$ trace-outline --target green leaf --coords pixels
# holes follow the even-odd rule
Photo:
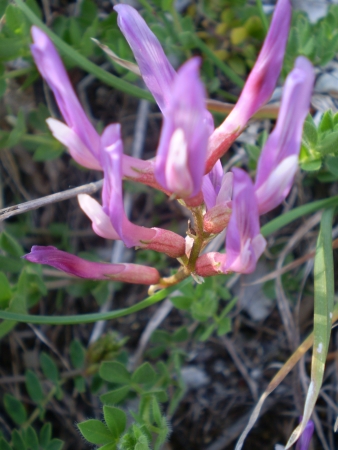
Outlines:
[[[99,448],[99,450],[116,450],[117,448],[117,444],[112,442],[110,443],[109,443]]]
[[[147,362],[146,362],[136,369],[131,378],[133,383],[142,384],[148,384],[154,382],[157,376],[155,371],[151,365]]]
[[[51,440],[46,447],[45,450],[61,450],[63,446],[64,442],[62,440],[53,438],[55,439],[53,439]]]
[[[53,383],[57,384],[59,379],[59,371],[54,361],[47,353],[43,352],[42,352],[39,359],[40,361],[41,368],[43,372],[47,379],[51,380]]]
[[[12,450],[11,446],[10,446],[4,438],[0,438],[0,450]]]
[[[28,448],[29,448],[32,450],[39,450],[39,444],[38,437],[36,432],[32,426],[29,426],[26,431],[25,442]]]
[[[81,433],[88,442],[98,445],[105,444],[109,443],[114,440],[114,436],[109,430],[101,421],[94,419],[90,419],[82,423],[77,424],[77,425]]]
[[[26,380],[25,385],[26,383],[26,388],[29,395],[33,401],[39,404],[40,403],[44,400],[44,395],[41,383],[40,383],[39,379],[36,374],[32,371],[31,370],[27,370],[25,376]]]
[[[319,144],[317,147],[318,153],[319,151],[322,155],[326,155],[330,153],[338,153],[338,131],[334,131],[329,134],[325,135],[325,137],[324,138],[320,140]]]
[[[86,391],[86,385],[85,378],[81,376],[78,376],[74,378],[74,382],[76,390],[80,393],[82,393]]]
[[[227,333],[231,331],[231,319],[227,316],[225,317],[224,317],[218,322],[217,327],[218,325],[217,334],[218,336],[222,336]]]
[[[100,399],[102,403],[107,404],[116,404],[123,400],[128,394],[130,390],[129,386],[123,386],[119,388],[108,392],[100,396]]]
[[[52,434],[52,427],[50,423],[48,422],[42,426],[42,427],[39,434],[39,439],[40,445],[44,448],[50,443]]]
[[[6,393],[4,396],[4,406],[7,413],[16,424],[20,425],[24,423],[27,419],[27,414],[25,409],[22,403],[13,396],[9,394]]]
[[[161,427],[162,421],[162,416],[159,404],[158,403],[157,399],[154,395],[152,398],[152,413],[154,420],[154,421],[158,427]]]
[[[5,13],[6,17],[6,25],[14,34],[19,35],[25,35],[27,31],[28,27],[28,24],[26,19],[24,15],[20,10],[19,8],[15,6],[10,4],[7,8]]]
[[[194,298],[192,298],[184,296],[173,296],[175,297],[170,297],[170,300],[176,308],[183,310],[189,310],[194,301]]]
[[[301,169],[308,172],[317,171],[321,168],[322,162],[322,160],[321,159],[317,159],[317,160],[305,162],[300,165]]]
[[[10,148],[18,144],[24,134],[25,134],[26,130],[25,121],[25,117],[23,112],[20,108],[20,110],[16,119],[16,122],[14,127],[10,133],[8,139],[6,143],[6,147]]]
[[[118,362],[103,362],[100,367],[99,373],[101,377],[106,381],[113,383],[120,384],[129,384],[131,380],[131,377],[124,365]]]
[[[15,428],[12,433],[12,443],[14,450],[26,450],[26,446],[21,436],[17,430]]]
[[[124,431],[126,426],[126,416],[125,412],[118,408],[113,407],[109,406],[103,406],[104,419],[107,426],[114,437],[117,440],[121,435]]]
[[[70,357],[72,364],[74,368],[79,369],[83,367],[84,366],[85,358],[85,352],[84,348],[80,342],[80,341],[75,339],[71,342],[70,347]]]
[[[322,133],[329,131],[331,131],[334,125],[333,121],[333,117],[332,110],[327,110],[323,115],[319,124],[318,129],[319,132]]]
[[[187,327],[183,326],[183,327],[178,328],[174,333],[172,337],[174,342],[179,343],[186,341],[189,337],[189,333]]]
[[[306,120],[304,123],[303,132],[303,142],[306,147],[310,149],[315,148],[316,145],[318,140],[318,135],[317,130],[315,124],[311,121]]]
[[[8,280],[6,276],[3,272],[0,272],[0,308],[2,309],[8,307],[9,302],[12,296],[12,291]]]
[[[287,448],[294,444],[303,431],[311,416],[322,385],[325,366],[331,332],[333,307],[334,301],[334,278],[333,261],[332,238],[332,223],[334,208],[324,211],[321,222],[320,230],[317,242],[314,269],[314,336],[311,375],[311,381],[306,398],[302,421],[291,435],[287,444]]]
[[[1,233],[0,240],[0,247],[7,253],[12,256],[16,257],[20,257],[24,255],[24,251],[20,244],[9,234],[5,231]]]
[[[328,171],[329,169],[330,173],[337,177],[338,177],[338,157],[331,156],[327,156],[325,160],[325,165]]]

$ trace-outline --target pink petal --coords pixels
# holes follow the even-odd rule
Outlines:
[[[92,169],[98,170],[102,170],[97,158],[93,156],[93,155],[88,149],[75,131],[63,123],[53,118],[46,119],[46,121],[50,130],[55,138],[68,148],[69,152],[75,161],[82,166]]]
[[[33,246],[30,253],[24,256],[25,259],[33,263],[46,264],[67,273],[83,278],[97,280],[105,280],[120,281],[139,284],[158,284],[160,277],[158,271],[153,268],[145,266],[140,266],[132,264],[110,264],[93,262],[87,261],[74,255],[61,251],[54,247],[50,246]]]
[[[98,159],[100,143],[99,136],[88,119],[79,102],[69,79],[60,57],[57,52],[50,38],[41,30],[34,25],[31,29],[33,41],[31,47],[31,51],[37,66],[41,74],[46,81],[53,92],[61,112],[68,126],[76,133],[83,144],[83,148],[88,149],[91,153],[93,158]],[[91,161],[90,165],[85,167],[94,168]]]
[[[289,31],[291,15],[291,6],[289,0],[278,0],[275,9],[269,30],[257,60],[248,78],[238,101],[233,110],[221,125],[214,131],[209,140],[206,172],[209,172],[215,163],[229,148],[234,141],[243,130],[249,120],[269,99],[272,94],[278,79],[282,66]]]
[[[100,236],[107,239],[119,240],[120,238],[115,230],[112,225],[109,217],[103,210],[102,206],[93,198],[86,194],[79,194],[78,197],[78,201],[81,208],[84,212],[89,218],[92,222],[92,227],[95,233]]]

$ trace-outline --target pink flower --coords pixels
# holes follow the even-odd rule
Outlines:
[[[234,141],[241,133],[245,127],[248,121],[269,99],[275,87],[281,70],[289,31],[291,15],[291,6],[289,0],[278,0],[275,9],[269,30],[257,60],[248,78],[237,103],[229,115],[221,125],[214,131],[209,140],[206,170],[208,173],[217,161],[229,148]]]
[[[110,264],[93,262],[87,261],[74,255],[59,250],[51,246],[33,246],[30,253],[24,256],[25,259],[34,263],[49,265],[64,272],[83,278],[97,280],[107,280],[149,285],[158,283],[160,278],[158,271],[150,267],[132,264]]]
[[[278,120],[263,149],[258,162],[255,187],[255,192],[260,215],[271,210],[283,202],[290,190],[298,167],[298,157],[300,149],[302,136],[303,124],[309,109],[310,101],[314,80],[314,71],[310,62],[304,57],[300,57],[296,60],[294,69],[288,76],[285,83]]]

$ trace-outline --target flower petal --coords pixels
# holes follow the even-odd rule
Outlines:
[[[48,35],[34,25],[31,29],[33,41],[31,49],[35,62],[41,74],[46,81],[53,92],[61,112],[67,124],[78,136],[83,143],[84,148],[87,148],[92,154],[94,158],[98,158],[100,143],[100,139],[98,134],[88,119],[79,102],[69,79],[60,57]],[[90,168],[93,168],[91,164]]]
[[[118,14],[118,25],[128,42],[133,52],[145,83],[148,88],[153,95],[158,105],[162,112],[165,110],[171,94],[171,86],[175,76],[175,71],[169,62],[164,52],[160,43],[141,16],[133,7],[124,4],[120,4],[113,7]]]
[[[78,197],[78,201],[81,208],[84,212],[89,218],[92,222],[92,227],[95,233],[103,238],[115,240],[121,239],[115,230],[112,225],[109,217],[103,210],[102,206],[93,198],[86,194],[79,194]]]
[[[69,152],[75,161],[82,166],[92,169],[98,170],[102,170],[97,158],[93,156],[93,155],[90,151],[85,145],[78,135],[74,130],[63,123],[53,118],[48,118],[46,121],[48,126],[54,137],[66,147],[68,148]]]
[[[284,201],[290,190],[293,182],[294,177],[298,167],[298,156],[294,155],[286,158],[271,172],[265,182],[257,189],[255,191],[259,212],[260,215],[264,214],[273,209]]]
[[[278,0],[275,9],[269,30],[257,60],[248,78],[237,103],[229,115],[221,125],[214,131],[209,140],[206,170],[208,173],[215,163],[230,147],[234,141],[243,130],[249,120],[258,110],[262,106],[267,102],[272,94],[278,79],[281,70],[289,31],[291,15],[291,6],[289,0]]]
[[[271,190],[271,183],[268,179],[273,180],[273,172],[275,175],[285,172],[287,165],[291,163],[295,159],[291,159],[278,171],[278,166],[287,158],[294,156],[298,159],[301,143],[303,124],[309,109],[311,94],[314,81],[314,71],[310,62],[304,57],[298,57],[295,63],[295,66],[287,78],[284,87],[279,116],[275,127],[273,131],[270,135],[263,149],[258,162],[255,187],[259,206],[259,210],[261,214],[270,210],[277,206],[280,202],[284,200],[291,187],[296,168],[292,169],[292,177],[288,176],[288,185],[284,179],[283,197],[276,193],[282,191],[275,188],[276,198],[271,197],[271,192],[264,193],[264,185]],[[270,197],[270,201],[266,203],[267,197]]]
[[[158,283],[160,278],[158,271],[153,268],[145,266],[130,264],[110,264],[93,262],[87,261],[74,255],[61,251],[54,247],[50,246],[33,246],[30,253],[24,256],[25,259],[33,263],[46,264],[62,271],[82,278],[98,280],[112,280],[132,283],[149,285]]]
[[[199,58],[193,58],[184,64],[179,70],[171,88],[171,97],[164,114],[164,121],[156,159],[155,175],[157,180],[164,188],[169,190],[179,197],[185,198],[197,195],[201,188],[204,171],[208,137],[210,132],[210,128],[205,119],[205,91],[198,74],[200,62]],[[181,164],[173,164],[176,154],[180,154],[179,160]],[[184,177],[182,182],[178,182],[178,171]]]
[[[226,261],[222,268],[223,272],[227,272],[232,271],[242,273],[250,273],[254,271],[258,259],[263,252],[266,245],[266,241],[260,233],[258,209],[251,179],[246,172],[238,168],[233,169],[234,178],[232,212],[227,231],[226,240]]]

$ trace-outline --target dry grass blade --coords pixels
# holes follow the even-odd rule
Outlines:
[[[277,373],[271,381],[259,400],[252,413],[250,417],[249,421],[240,438],[236,445],[235,450],[241,450],[243,446],[245,440],[251,430],[256,422],[260,414],[263,405],[267,397],[275,390],[288,374],[294,367],[304,354],[310,349],[313,344],[314,336],[312,332],[303,342],[291,356]],[[334,324],[338,319],[338,304],[336,304],[333,311],[332,324]]]
[[[141,77],[141,73],[139,68],[137,64],[131,62],[123,59],[121,58],[112,51],[108,46],[101,43],[96,39],[95,38],[91,38],[91,40],[101,48],[114,62]]]

